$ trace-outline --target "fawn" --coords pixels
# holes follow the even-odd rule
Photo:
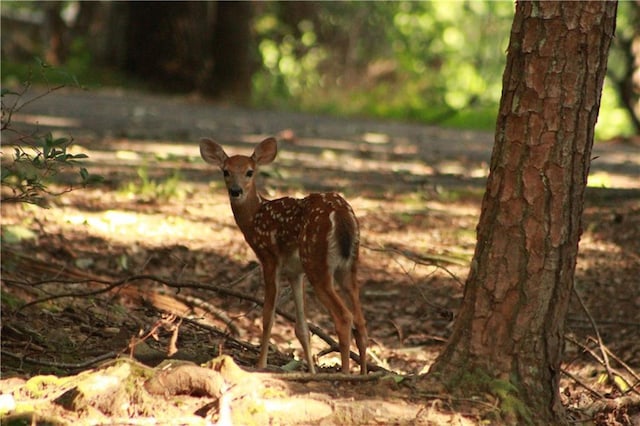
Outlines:
[[[267,138],[258,145],[251,156],[237,155],[229,157],[220,145],[209,139],[203,138],[200,142],[201,156],[206,162],[218,166],[223,172],[235,221],[261,264],[265,289],[265,297],[263,309],[263,327],[258,368],[266,368],[270,335],[274,319],[275,307],[281,277],[287,279],[292,288],[296,311],[295,333],[301,344],[310,373],[315,373],[315,366],[310,350],[310,336],[305,317],[303,275],[306,275],[318,298],[332,316],[339,342],[342,373],[349,373],[350,347],[352,328],[360,358],[360,374],[367,374],[366,353],[368,340],[365,320],[361,309],[359,284],[356,278],[359,252],[359,228],[357,219],[351,207],[342,197],[335,193],[312,194],[302,199],[287,197],[269,201],[258,195],[255,182],[258,167],[273,162],[277,153],[277,141],[273,138]],[[334,281],[339,283],[348,295],[350,307],[342,300],[334,287]]]

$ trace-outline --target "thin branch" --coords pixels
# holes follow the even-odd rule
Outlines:
[[[70,370],[77,370],[86,368],[103,361],[114,357],[122,353],[124,351],[112,351],[87,360],[79,363],[68,363],[52,361],[46,361],[24,356],[21,356],[5,350],[1,350],[0,353],[5,356],[15,359],[21,362],[45,366]]]
[[[410,273],[404,266],[401,262],[394,258],[394,261],[403,272],[409,279],[418,291],[423,299],[423,303],[435,310],[441,315],[449,318],[449,317],[453,318],[453,313],[449,310],[443,307],[429,301],[427,297],[426,298],[422,289],[418,284]],[[439,268],[437,268],[427,276],[427,278],[433,274]],[[396,324],[392,322],[395,328],[400,331],[396,325]]]
[[[160,289],[157,294],[168,296],[187,305],[199,308],[214,316],[224,323],[227,328],[235,335],[240,335],[240,332],[238,328],[229,317],[226,312],[199,298],[193,296],[168,292]]]
[[[609,369],[611,376],[608,375],[610,382],[616,386],[620,392],[624,393],[628,392],[620,388],[620,387],[615,380],[615,376],[619,377],[633,392],[637,393],[639,392],[634,389],[637,384],[632,386],[624,377],[620,372],[610,366]],[[599,363],[605,367],[605,361],[595,353],[592,349],[572,338],[565,335],[566,340],[578,346],[588,353]]]
[[[611,369],[607,353],[606,353],[602,339],[600,335],[598,327],[594,319],[591,315],[589,311],[576,288],[575,284],[573,287],[573,292],[582,308],[582,309],[589,320],[596,335],[598,345],[602,355],[603,364],[606,370],[610,382],[615,384],[614,375]]]
[[[616,355],[606,346],[604,346],[605,351],[629,373],[637,382],[633,385],[626,391],[623,393],[627,393],[632,391],[636,393],[640,394],[635,388],[640,385],[640,375],[633,369],[621,359]],[[625,382],[629,383],[625,379]]]
[[[462,286],[464,286],[464,282],[457,277],[456,275],[443,265],[443,263],[453,264],[459,266],[468,266],[468,262],[462,260],[451,256],[432,254],[420,254],[404,249],[397,248],[392,246],[387,246],[380,248],[362,245],[362,247],[372,251],[386,253],[394,253],[402,256],[420,265],[431,266],[441,269],[447,273],[451,278]]]
[[[270,378],[287,381],[300,381],[305,382],[316,381],[314,382],[323,381],[359,382],[360,382],[377,380],[389,374],[389,372],[383,371],[378,371],[371,374],[363,375],[340,373],[328,373],[316,374],[295,372],[297,373],[257,373]]]
[[[262,306],[263,302],[260,298],[250,295],[222,286],[205,285],[200,283],[192,282],[177,282],[152,275],[143,274],[130,276],[116,281],[112,281],[96,278],[82,281],[106,285],[103,288],[85,292],[71,292],[54,295],[31,301],[21,306],[19,310],[38,304],[62,298],[73,297],[82,297],[93,296],[108,292],[118,287],[134,283],[135,281],[146,280],[153,281],[174,288],[185,288],[200,289],[215,292],[224,295],[250,301],[258,305]],[[332,337],[319,327],[312,323],[308,323],[310,331],[327,343],[335,352],[339,351],[339,347],[337,342]],[[295,323],[295,316],[277,307],[275,312],[290,322]],[[350,358],[359,363],[361,362],[359,355],[350,350]],[[369,369],[377,370],[377,366],[369,366]],[[4,280],[8,283],[16,282],[5,278]],[[59,280],[51,280],[50,283],[59,282]],[[43,285],[43,280],[38,283]]]
[[[593,389],[579,379],[577,377],[570,373],[566,370],[561,368],[560,371],[564,374],[570,378],[579,385],[585,389],[590,393],[596,397],[600,399],[605,399],[605,396],[597,391]]]
[[[195,326],[203,329],[213,333],[221,337],[246,350],[251,351],[255,353],[259,353],[260,348],[245,341],[239,340],[232,336],[227,332],[221,330],[214,326],[207,324],[201,322],[196,319],[192,318],[184,318],[184,321]]]
[[[107,280],[92,279],[88,281],[106,285],[107,286],[100,289],[84,292],[72,292],[53,295],[47,297],[34,300],[21,306],[18,310],[21,310],[34,305],[58,299],[70,297],[84,297],[96,295],[108,292],[113,289],[139,279],[143,279],[144,276],[137,276],[127,278],[113,282],[105,281]],[[11,283],[14,281],[9,279],[4,279],[6,283]],[[50,282],[57,282],[55,279]]]

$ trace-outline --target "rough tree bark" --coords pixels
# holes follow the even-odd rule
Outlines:
[[[465,288],[463,302],[448,344],[431,369],[432,376],[444,382],[452,390],[472,390],[492,393],[501,399],[503,420],[542,424],[560,424],[566,422],[558,388],[565,318],[571,294],[580,235],[583,200],[609,47],[614,33],[617,2],[561,2],[533,1],[518,3],[512,27],[490,170],[477,231],[477,245]]]

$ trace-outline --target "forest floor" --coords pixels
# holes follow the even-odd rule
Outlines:
[[[2,347],[0,415],[28,411],[20,419],[36,417],[50,422],[200,424],[207,422],[298,424],[477,424],[490,403],[497,411],[499,403],[488,394],[486,400],[458,400],[441,393],[417,392],[414,377],[428,370],[449,335],[475,245],[475,233],[493,140],[492,134],[381,121],[332,118],[292,113],[248,110],[183,98],[114,91],[82,92],[68,90],[52,93],[26,106],[12,118],[16,129],[46,131],[75,138],[74,151],[87,153],[89,172],[104,175],[104,184],[51,198],[47,210],[25,204],[2,203]],[[261,325],[261,278],[256,260],[234,223],[219,171],[199,160],[198,141],[201,136],[214,137],[232,152],[248,153],[255,143],[270,135],[278,136],[280,152],[273,166],[263,169],[261,191],[271,197],[337,189],[350,201],[360,220],[362,238],[360,278],[363,284],[362,299],[370,336],[370,364],[380,372],[364,381],[321,373],[314,380],[300,373],[300,349],[289,320],[279,315],[272,334],[272,372],[261,381],[232,367],[236,364],[249,372],[256,363]],[[561,394],[573,422],[589,424],[640,424],[638,389],[640,360],[640,146],[638,139],[595,144],[574,287],[581,297],[573,297],[568,318]],[[136,394],[125,401],[116,388],[106,386],[109,401],[92,399],[83,383],[94,381],[93,373],[119,382],[142,370],[135,383],[155,373],[147,369],[169,359],[205,363],[223,354],[232,357],[217,360],[226,388],[187,396]],[[312,345],[322,373],[335,373],[339,359],[326,340],[314,334]],[[307,294],[308,320],[329,336],[334,333],[331,321],[310,290]],[[278,307],[286,313],[294,312],[290,293],[284,289]],[[142,364],[112,361],[119,355],[131,355]],[[614,381],[608,381],[602,353],[607,353]],[[632,390],[617,374],[636,387]]]

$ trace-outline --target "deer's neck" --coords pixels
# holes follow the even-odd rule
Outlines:
[[[244,200],[240,201],[231,200],[231,205],[234,217],[238,226],[244,235],[251,234],[254,227],[254,218],[263,203],[265,202],[257,193],[254,188],[246,197]]]

